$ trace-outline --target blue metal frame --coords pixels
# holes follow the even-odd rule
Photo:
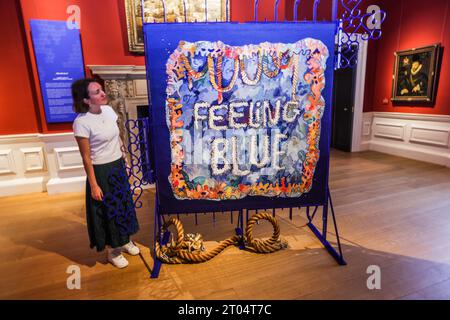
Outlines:
[[[372,22],[379,22],[380,26],[386,20],[386,12],[381,9],[379,13],[380,17],[380,21],[376,20],[377,15],[369,12],[364,13],[359,7],[361,0],[340,0],[342,6],[344,11],[339,20],[337,35],[339,35],[338,52],[336,64],[336,69],[352,68],[357,64],[357,60],[359,48],[359,42],[358,37],[361,37],[361,40],[365,41],[372,40],[378,40],[382,34],[381,29],[370,29],[366,24],[369,19],[372,19]],[[337,5],[333,5],[333,17],[337,15]]]
[[[338,18],[338,0],[332,0],[332,19],[336,24],[336,34],[339,34],[338,57],[335,63],[335,68],[353,67],[357,61],[342,55],[350,46],[359,44],[355,39],[357,31],[366,33],[362,37],[363,40],[375,40],[381,37],[381,30],[369,30],[364,22],[370,18],[375,18],[373,13],[363,13],[358,7],[362,0],[339,0],[344,10],[342,16]],[[339,265],[346,265],[343,255],[332,199],[327,180],[326,187],[326,203],[306,206],[307,225]],[[144,119],[139,119],[135,122],[131,122],[127,125],[130,135],[130,146],[128,150],[131,155],[131,168],[129,177],[133,176],[136,183],[132,185],[133,195],[137,190],[142,192],[142,184],[154,182],[154,173],[151,161],[152,155],[147,152],[144,156],[138,157],[133,154],[142,143],[152,144],[148,136],[149,128],[149,121]],[[164,214],[161,210],[157,184],[154,211],[154,241],[165,245],[169,239],[169,233],[160,234],[160,230],[164,223]],[[243,235],[244,225],[244,209],[239,209],[235,231],[241,238],[240,248],[245,248]],[[337,242],[335,247],[327,240],[329,212],[330,212]],[[156,257],[156,253],[153,249],[154,265],[150,278],[157,278],[162,264]],[[319,229],[313,222],[319,207],[322,207],[322,225]],[[317,12],[321,0],[315,0],[313,4],[313,22],[317,22]],[[298,21],[298,9],[302,0],[294,0],[294,22]],[[278,22],[278,12],[279,0],[274,0],[274,21]],[[258,22],[258,10],[259,0],[254,0],[254,21]],[[164,22],[167,22],[165,1],[161,0],[164,13]],[[136,208],[143,205],[139,200],[141,193],[135,199]],[[380,11],[381,23],[386,19],[386,12]],[[208,22],[208,14],[207,1],[205,0],[205,18]],[[185,22],[187,22],[186,2],[183,0]],[[292,221],[292,209],[297,206],[289,205],[289,217]],[[226,21],[229,22],[228,7],[230,1],[226,0],[227,14]],[[231,224],[234,223],[234,212],[230,211]],[[198,212],[194,213],[196,225]],[[273,215],[276,216],[276,209],[273,207]],[[248,220],[248,209],[246,209],[246,220]],[[215,222],[215,213],[213,213],[213,222]],[[139,134],[133,133],[137,128]],[[147,170],[143,170],[143,166],[147,166]]]
[[[320,0],[314,0],[313,9],[313,22],[317,22],[317,13],[318,7],[320,3]]]
[[[327,189],[327,203],[322,206],[322,233],[313,222],[316,214],[320,206],[315,206],[312,216],[310,214],[311,206],[306,207],[306,216],[308,220],[307,225],[328,252],[335,260],[340,265],[347,265],[346,261],[344,260],[337,223],[331,196],[330,191]],[[159,233],[165,222],[164,220],[164,216],[159,210],[158,196],[155,197],[154,220],[154,244],[157,240],[162,245],[168,244],[170,234],[167,230],[164,234]],[[238,214],[237,225],[235,229],[236,235],[240,236],[239,248],[242,250],[245,249],[245,244],[243,230],[245,229],[244,224],[244,216],[242,208]],[[337,244],[337,249],[327,240],[328,229],[329,207],[331,212],[331,216],[334,228]],[[156,256],[156,251],[154,245],[153,254],[154,265],[151,274],[151,278],[158,278],[162,263]],[[292,221],[292,207],[289,207],[289,217]],[[246,210],[246,224],[248,221],[248,210]],[[231,216],[231,222],[233,225],[233,212],[230,212]],[[275,218],[276,214],[275,209],[273,209],[273,215]],[[197,226],[197,214],[195,214],[195,221]],[[256,209],[256,214],[259,212]]]
[[[142,118],[134,120],[127,120],[125,128],[126,127],[129,137],[129,143],[127,149],[130,159],[128,174],[128,178],[132,181],[131,186],[132,194],[135,194],[134,202],[136,208],[142,208],[142,202],[140,199],[143,190],[142,187],[147,186],[155,182],[154,170],[152,162],[153,155],[151,153],[151,149],[143,146],[148,146],[151,144],[150,137],[150,133],[149,129],[150,127],[148,118]],[[140,156],[135,155],[140,152]]]
[[[255,0],[254,3],[254,21],[257,22],[258,20],[258,10],[259,0]]]
[[[278,12],[279,0],[275,0],[274,7],[274,21],[277,22],[278,22]]]
[[[296,21],[294,22],[298,21],[298,6],[300,5],[301,1],[302,0],[295,0],[293,12],[294,21]]]

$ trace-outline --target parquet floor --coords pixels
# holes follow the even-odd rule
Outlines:
[[[89,249],[84,214],[84,195],[80,193],[49,196],[44,193],[0,198],[0,299],[450,299],[450,169],[439,166],[373,152],[351,154],[332,150],[330,184],[347,266],[338,266],[305,225],[305,210],[295,210],[293,222],[289,220],[287,210],[277,212],[283,238],[289,241],[289,248],[269,255],[259,255],[233,248],[229,248],[209,262],[195,265],[163,265],[159,279],[150,279],[147,265],[151,268],[153,263],[150,253],[153,235],[153,190],[147,191],[143,197],[144,207],[138,211],[141,229],[134,239],[142,250],[142,256],[128,257],[130,265],[121,271],[106,263],[106,255]],[[211,215],[200,215],[197,227],[192,217],[182,217],[186,232],[202,232],[208,248],[233,234],[234,225],[230,224],[230,216],[217,214],[214,224]],[[68,277],[67,268],[72,265],[80,266],[81,275],[81,290],[68,290],[66,283]],[[366,269],[372,265],[379,266],[381,271],[381,289],[368,290]],[[255,237],[271,236],[272,226],[263,221],[255,230]],[[334,242],[333,227],[329,226],[329,238]]]

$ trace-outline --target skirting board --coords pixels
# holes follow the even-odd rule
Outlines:
[[[370,150],[393,155],[407,158],[426,162],[440,165],[450,167],[450,153],[446,152],[439,153],[428,150],[424,150],[417,148],[411,148],[407,146],[391,144],[386,142],[374,141],[370,141]]]
[[[369,151],[370,149],[370,141],[363,141],[365,142],[361,142],[359,152],[365,151]]]
[[[86,177],[81,159],[76,142],[72,133],[61,133],[59,134],[31,134],[9,135],[0,135],[0,197],[39,192],[47,192],[52,195],[69,192],[85,192]],[[153,185],[143,186],[144,189],[155,187]]]
[[[65,192],[84,192],[84,187],[85,175],[78,149],[73,133],[43,134],[34,134],[0,135],[0,196],[9,196],[37,192],[44,192],[48,191],[49,195]]]
[[[0,196],[8,196],[24,194],[43,192],[45,189],[45,181],[44,177],[34,177],[30,178],[24,178],[9,180],[0,181]]]
[[[368,133],[367,128],[361,133],[364,140],[360,146],[360,150],[370,150],[440,165],[450,167],[450,116],[440,115],[428,115],[381,112],[364,113],[364,120],[366,124],[370,122],[370,130]]]
[[[47,191],[49,195],[53,195],[62,193],[75,192],[81,192],[85,191],[86,180],[86,176],[80,176],[82,177],[60,178],[54,178],[49,180],[47,184]]]

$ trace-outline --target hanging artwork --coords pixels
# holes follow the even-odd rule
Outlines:
[[[373,24],[381,23],[384,17],[373,13],[361,14],[357,3],[340,0],[345,9],[341,21],[337,20],[338,0],[332,0],[332,21],[317,23],[317,11],[320,1],[313,1],[313,22],[294,23],[288,22],[278,23],[278,1],[274,1],[274,22],[258,23],[258,1],[254,0],[254,23],[202,23],[188,19],[187,1],[183,1],[184,23],[168,23],[171,16],[163,2],[163,23],[145,23],[144,29],[146,68],[150,110],[148,148],[152,151],[151,172],[156,184],[154,226],[155,241],[153,278],[158,276],[162,261],[168,263],[203,262],[211,258],[209,254],[182,251],[186,244],[178,214],[192,214],[197,224],[197,215],[211,213],[214,221],[216,212],[230,212],[232,224],[234,211],[238,211],[236,234],[225,240],[213,251],[215,255],[230,244],[266,253],[279,249],[279,227],[275,220],[276,208],[288,208],[290,220],[295,207],[306,207],[307,225],[339,264],[345,265],[328,184],[330,151],[331,107],[334,67],[353,67],[356,59],[342,63],[342,47],[346,44],[350,46],[355,32],[354,24],[370,17]],[[261,218],[274,222],[274,235],[266,242],[253,240],[251,233],[254,224]],[[338,251],[327,241],[329,205],[331,210]],[[322,207],[322,231],[318,230],[313,221],[319,207]],[[178,233],[177,242],[170,241],[170,225],[175,225]],[[365,40],[379,38],[380,32],[371,32]],[[337,36],[337,32],[347,34],[347,43]],[[300,1],[294,3],[294,21]],[[248,219],[244,234],[244,210]],[[350,30],[342,24],[342,20],[349,21]],[[248,213],[256,209],[256,214],[249,219]],[[205,17],[210,7],[204,5]],[[177,213],[177,218],[163,219]],[[258,211],[271,209],[272,213]],[[336,60],[335,50],[341,58]],[[336,39],[340,40],[336,50]]]
[[[166,22],[184,22],[186,17],[187,21],[192,22],[196,21],[201,22],[205,21],[207,16],[208,21],[225,21],[229,15],[229,8],[224,0],[206,0],[207,8],[205,12],[205,0],[191,0],[183,2],[183,0],[165,0],[165,10],[161,0],[125,0],[127,26],[129,49],[131,52],[144,53],[143,20],[144,17],[144,23],[160,23],[164,22],[164,10],[166,13]],[[185,11],[184,4],[187,6]]]
[[[436,45],[397,52],[395,54],[396,57],[394,70],[392,100],[395,103],[413,103],[430,104],[434,103],[437,89],[437,82],[439,73],[440,61],[440,43]]]
[[[176,199],[234,200],[250,196],[279,197],[299,197],[311,189],[316,165],[320,155],[319,145],[321,122],[325,105],[322,92],[325,86],[325,76],[326,62],[329,55],[328,49],[320,40],[308,38],[292,43],[276,43],[266,42],[241,46],[231,46],[219,41],[180,42],[169,58],[167,64],[166,114],[171,144],[171,172],[168,178]]]
[[[201,212],[247,208],[268,208],[320,204],[326,201],[329,155],[330,111],[334,50],[334,24],[293,25],[286,29],[275,23],[255,24],[165,24],[163,29],[147,23],[143,29],[151,35],[148,39],[147,67],[152,103],[152,130],[156,177],[160,205],[163,212]]]

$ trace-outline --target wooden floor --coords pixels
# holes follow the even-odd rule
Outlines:
[[[293,221],[289,221],[287,210],[278,212],[282,235],[289,243],[288,249],[267,255],[259,255],[233,248],[229,248],[209,262],[195,265],[163,265],[159,279],[150,279],[147,265],[151,268],[153,263],[150,253],[153,231],[153,191],[147,191],[144,197],[144,207],[138,211],[141,229],[134,239],[142,250],[142,256],[129,257],[130,265],[121,271],[106,263],[105,254],[89,249],[84,212],[84,194],[68,194],[53,196],[38,194],[0,198],[0,298],[5,299],[450,299],[450,169],[439,166],[371,152],[352,154],[332,151],[330,183],[347,266],[338,266],[305,225],[305,211],[295,211]],[[214,225],[210,215],[201,215],[197,227],[191,217],[183,217],[185,232],[202,232],[209,247],[233,234],[229,215],[217,215]],[[366,269],[371,265],[378,265],[381,270],[381,290],[368,290]],[[80,266],[81,273],[81,290],[67,290],[67,268],[72,265]],[[263,221],[255,230],[255,237],[271,236],[271,225]],[[331,231],[328,236],[334,241],[334,235]]]

